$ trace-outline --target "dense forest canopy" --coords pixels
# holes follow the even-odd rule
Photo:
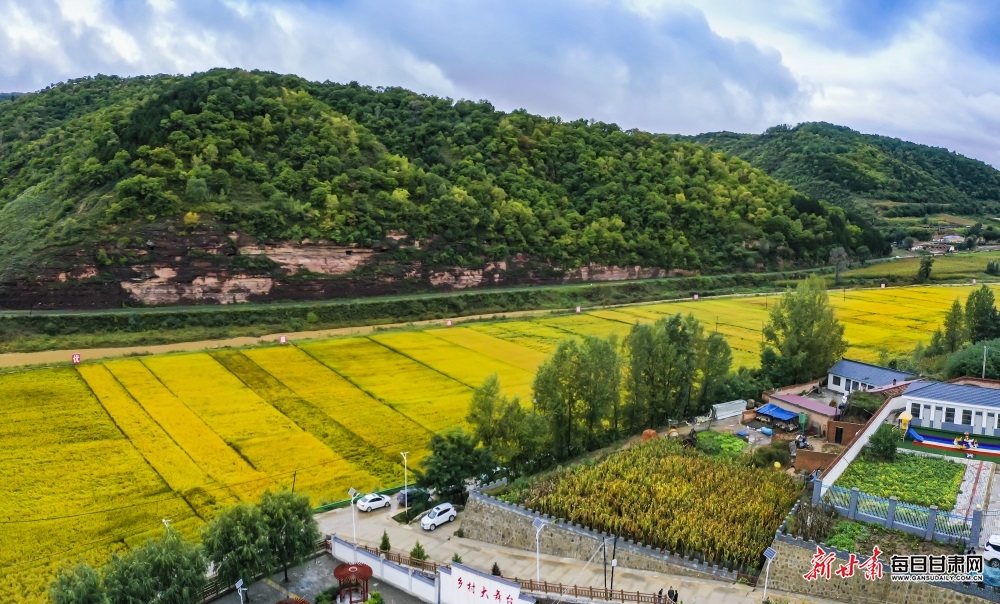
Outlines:
[[[851,223],[842,209],[802,194],[735,157],[696,144],[604,123],[543,118],[520,111],[505,114],[485,102],[456,101],[417,94],[403,89],[309,82],[294,76],[220,69],[194,75],[121,78],[102,76],[71,81],[0,104],[0,275],[8,277],[44,263],[47,254],[63,254],[144,225],[178,222],[190,211],[215,224],[268,240],[329,240],[340,244],[391,245],[399,231],[422,246],[397,249],[395,254],[436,264],[472,266],[520,255],[566,268],[588,263],[653,266],[714,272],[790,263],[823,264],[832,247],[884,249],[881,234],[863,224]]]
[[[825,123],[805,123],[794,127],[776,126],[759,135],[738,134],[727,132],[710,133],[682,139],[709,145],[713,149],[738,156],[772,176],[815,198],[833,202],[855,211],[871,210],[875,203],[882,217],[921,216],[941,212],[974,215],[1000,212],[1000,172],[987,164],[941,148],[926,146],[883,136],[861,134],[848,128]]]

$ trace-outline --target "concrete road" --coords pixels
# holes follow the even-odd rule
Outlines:
[[[432,532],[422,530],[417,522],[404,527],[390,518],[398,511],[394,498],[392,509],[365,513],[355,510],[353,526],[351,509],[347,508],[331,511],[318,516],[321,532],[351,542],[356,529],[357,543],[378,547],[383,531],[388,532],[393,552],[407,554],[419,539],[430,559],[440,563],[448,563],[457,552],[465,564],[488,573],[496,562],[506,578],[534,579],[536,575],[536,555],[532,552],[512,549],[454,536],[455,531],[461,526],[461,512],[455,522],[441,526]],[[619,568],[615,569],[613,589],[654,593],[661,589],[665,592],[671,587],[678,589],[685,604],[748,604],[761,602],[762,588],[753,589],[748,586],[645,571]],[[602,556],[597,550],[591,563],[581,560],[542,555],[539,560],[541,578],[546,581],[580,586],[605,587],[605,571]],[[834,604],[833,600],[806,598],[769,590],[770,599],[782,598],[794,603]],[[610,588],[610,561],[607,575]]]

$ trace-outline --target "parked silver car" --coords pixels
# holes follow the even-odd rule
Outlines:
[[[371,493],[358,500],[356,504],[358,509],[365,512],[371,511],[375,509],[390,507],[391,505],[391,500],[387,496],[375,493]]]
[[[456,520],[457,512],[451,503],[443,503],[436,506],[421,519],[421,527],[425,530],[433,531],[442,524]]]

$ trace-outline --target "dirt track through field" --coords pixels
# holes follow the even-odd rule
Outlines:
[[[175,352],[189,352],[213,349],[243,347],[278,342],[283,334],[289,342],[297,342],[342,336],[361,335],[372,333],[378,330],[414,326],[430,325],[445,326],[447,320],[441,319],[430,320],[387,324],[372,326],[360,326],[310,331],[271,334],[258,337],[237,337],[224,339],[126,347],[44,351],[36,352],[0,354],[0,368],[4,368],[35,365],[45,365],[71,362],[73,354],[80,354],[83,361],[106,358],[160,354]],[[571,310],[555,310],[549,309],[498,313],[451,318],[453,324],[473,321],[571,312]]]
[[[368,334],[381,330],[414,326],[445,326],[446,319],[430,320],[350,327],[321,330],[270,334],[258,337],[250,336],[155,345],[124,347],[48,351],[0,354],[0,368],[8,368],[35,365],[47,365],[71,362],[72,354],[80,354],[84,362],[95,359],[180,352],[189,352],[222,348],[236,348],[278,342],[281,335],[285,335],[289,342],[295,342],[336,337]],[[455,317],[450,320],[455,324],[476,321],[544,315],[554,315],[572,313],[574,309],[560,309],[530,310]],[[679,298],[587,307],[582,310],[585,314],[593,311],[660,304],[690,302],[691,298]],[[710,296],[704,300],[716,300],[730,298],[781,297],[781,292],[760,293],[756,292]],[[912,290],[925,288],[970,287],[965,283],[952,284],[897,286],[887,289],[898,290]],[[878,291],[880,287],[844,288],[851,292]],[[997,283],[980,283],[994,288]],[[829,290],[831,296],[837,291]]]

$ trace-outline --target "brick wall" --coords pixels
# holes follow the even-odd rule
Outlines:
[[[840,427],[843,428],[842,445],[849,446],[854,439],[864,428],[865,424],[827,420],[826,437],[827,442],[831,443],[835,443],[836,428]]]
[[[818,469],[826,469],[833,461],[837,457],[837,453],[821,453],[821,452],[799,449],[796,453],[794,468],[798,471],[812,472]]]

